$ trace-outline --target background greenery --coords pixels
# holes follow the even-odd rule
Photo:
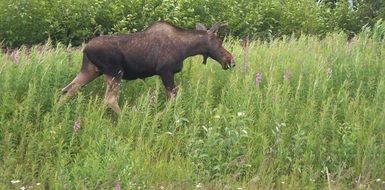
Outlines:
[[[218,64],[210,59],[207,65],[201,65],[201,57],[194,57],[185,61],[183,70],[175,78],[181,90],[175,101],[167,102],[163,86],[157,77],[133,81],[123,82],[120,103],[124,111],[119,117],[104,108],[101,103],[105,90],[103,76],[86,86],[75,98],[62,106],[57,103],[60,89],[72,80],[79,70],[82,55],[80,50],[60,45],[52,50],[49,44],[28,49],[23,48],[12,54],[0,54],[0,189],[19,189],[23,187],[38,189],[110,189],[118,184],[124,189],[272,189],[385,189],[385,108],[385,44],[370,37],[364,32],[357,37],[351,45],[346,45],[346,34],[327,35],[321,42],[317,37],[305,36],[294,39],[273,40],[269,43],[260,41],[251,42],[247,56],[236,40],[229,39],[224,45],[236,56],[238,64],[234,70],[224,72]],[[80,121],[80,129],[73,128],[75,121]],[[261,78],[256,81],[257,72]]]
[[[347,1],[341,0],[334,4],[329,1],[325,0],[319,5],[313,0],[195,0],[54,0],[0,0],[0,39],[6,47],[15,47],[45,42],[50,37],[54,42],[59,41],[66,44],[71,43],[76,46],[95,36],[103,34],[135,32],[141,30],[155,21],[166,20],[183,27],[193,28],[198,21],[209,25],[215,22],[222,21],[228,23],[231,30],[232,35],[240,37],[249,36],[262,39],[269,39],[286,35],[313,34],[322,37],[329,32],[338,31],[343,31],[347,33],[358,33],[363,26],[373,26],[380,18],[385,19],[385,2],[378,0],[355,0],[354,10],[350,10]]]
[[[359,0],[351,10],[346,2],[324,1],[318,6],[315,1],[295,0],[239,0],[197,1],[143,0],[0,0],[0,38],[5,47],[22,47],[6,53],[0,51],[0,189],[110,189],[118,184],[124,189],[358,189],[385,189],[385,108],[385,45],[384,41],[385,27],[381,19],[385,18],[384,2],[373,0]],[[60,89],[70,82],[79,70],[81,61],[81,47],[75,48],[67,44],[78,45],[91,38],[103,34],[135,32],[160,19],[168,20],[180,26],[191,28],[199,21],[208,25],[220,21],[228,22],[232,37],[228,37],[224,46],[234,54],[238,64],[233,71],[224,71],[211,59],[207,65],[201,65],[201,56],[185,60],[183,71],[175,77],[181,89],[176,101],[167,102],[161,81],[156,77],[135,81],[123,82],[120,102],[123,112],[121,116],[117,116],[101,105],[105,90],[103,76],[89,84],[72,100],[62,106],[57,103]],[[241,47],[238,39],[247,36],[256,39],[247,47]],[[349,45],[345,39],[352,33],[359,33]],[[80,123],[79,128],[74,127],[76,122]]]

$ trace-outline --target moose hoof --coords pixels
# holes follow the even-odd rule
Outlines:
[[[68,91],[63,89],[61,92],[61,95],[65,95],[69,92]]]
[[[177,94],[175,93],[170,93],[169,97],[170,95],[170,98],[169,99],[174,101],[176,98]]]
[[[171,90],[168,90],[167,93],[168,99],[173,100],[175,100],[177,95],[177,93],[179,89],[179,87],[176,87]]]

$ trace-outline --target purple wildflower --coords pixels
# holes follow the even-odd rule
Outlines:
[[[19,50],[15,50],[11,53],[11,57],[12,61],[16,64],[19,63]]]
[[[74,124],[73,128],[74,132],[78,132],[76,131],[80,130],[80,122],[78,119]]]
[[[291,71],[290,70],[286,72],[285,73],[283,77],[283,78],[285,81],[289,81],[291,79],[292,75]]]
[[[121,190],[121,187],[119,182],[118,180],[115,184],[115,190]]]
[[[260,73],[256,73],[255,79],[256,85],[257,86],[259,86],[262,81],[262,74]]]
[[[333,72],[332,68],[328,67],[326,70],[326,74],[328,77],[332,77],[331,76]]]

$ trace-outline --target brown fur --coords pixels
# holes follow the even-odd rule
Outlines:
[[[156,75],[160,76],[167,92],[167,96],[172,99],[176,97],[177,91],[174,80],[174,74],[180,72],[183,66],[183,60],[188,57],[200,54],[206,59],[210,57],[216,60],[222,65],[223,69],[227,69],[234,66],[234,60],[231,54],[222,47],[222,40],[216,35],[222,25],[217,24],[208,30],[202,25],[197,25],[197,30],[193,30],[183,29],[172,25],[166,22],[156,22],[144,31],[125,35],[111,36],[101,36],[93,39],[84,47],[83,64],[80,72],[70,84],[63,88],[61,100],[64,100],[74,95],[78,89],[102,74],[106,75],[107,87],[105,103],[116,112],[121,112],[118,103],[119,87],[121,79],[128,80],[134,80],[140,78],[144,78]]]

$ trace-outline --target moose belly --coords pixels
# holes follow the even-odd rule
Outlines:
[[[148,71],[144,72],[139,72],[125,71],[123,75],[123,79],[125,80],[129,80],[142,79],[153,76],[157,73]]]

